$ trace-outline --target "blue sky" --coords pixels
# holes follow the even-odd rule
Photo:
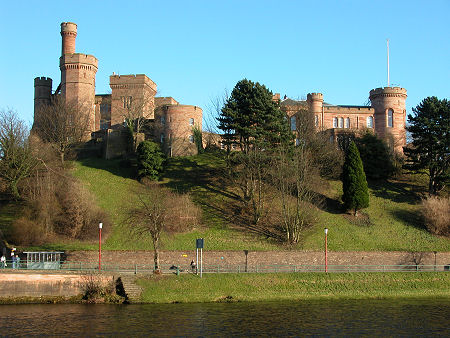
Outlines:
[[[390,83],[408,89],[407,113],[424,98],[433,95],[441,99],[450,97],[450,0],[436,1],[281,1],[185,1],[49,1],[2,1],[0,16],[0,109],[13,108],[22,118],[31,123],[33,118],[34,76],[52,77],[55,89],[60,79],[58,64],[61,51],[60,22],[68,21],[78,24],[76,51],[96,56],[100,60],[96,80],[96,93],[109,93],[109,76],[114,72],[121,74],[145,74],[158,84],[159,96],[172,96],[181,103],[201,106],[206,114],[212,99],[232,90],[237,81],[245,78],[265,84],[269,89],[295,99],[305,97],[308,92],[323,92],[325,101],[335,104],[364,105],[371,89],[387,85],[386,66],[386,38],[390,40]]]

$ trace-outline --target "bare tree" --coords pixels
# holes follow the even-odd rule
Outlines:
[[[49,142],[59,154],[61,162],[64,163],[65,156],[72,146],[85,140],[90,138],[89,131],[90,118],[88,108],[71,102],[65,102],[61,97],[55,97],[49,105],[44,105],[39,108],[35,116],[35,122],[33,129],[44,142]]]
[[[163,232],[172,233],[184,231],[197,224],[200,215],[198,207],[193,204],[188,195],[179,195],[157,184],[150,184],[148,185],[142,185],[138,191],[136,191],[136,196],[138,200],[137,206],[133,208],[129,211],[129,223],[132,234],[141,237],[146,235],[150,236],[154,250],[154,272],[160,271],[159,254],[161,246],[161,235]]]
[[[0,112],[0,177],[6,181],[12,194],[17,199],[21,197],[18,189],[18,185],[21,180],[31,175],[37,163],[32,153],[29,143],[29,131],[24,121],[20,120],[14,111],[10,110]]]

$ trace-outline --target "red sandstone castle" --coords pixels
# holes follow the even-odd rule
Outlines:
[[[52,79],[45,77],[34,78],[35,96],[34,101],[35,121],[41,105],[51,103],[52,96],[60,94],[65,101],[85,106],[89,115],[89,132],[94,137],[100,133],[105,143],[105,158],[123,155],[126,150],[123,134],[120,133],[127,118],[144,118],[155,126],[152,138],[162,144],[163,148],[169,156],[175,156],[193,154],[198,151],[194,143],[193,127],[202,129],[202,109],[196,106],[182,105],[171,97],[155,97],[157,90],[156,84],[144,74],[132,75],[110,75],[111,94],[95,94],[95,77],[98,67],[98,60],[92,55],[75,53],[75,41],[77,34],[77,24],[69,22],[61,23],[62,53],[60,59],[61,81],[52,95]],[[405,103],[407,96],[405,88],[385,87],[371,90],[370,95],[371,106],[332,105],[324,102],[322,93],[309,93],[306,101],[297,101],[285,98],[280,104],[290,120],[291,129],[295,132],[298,118],[306,110],[313,114],[317,131],[330,131],[330,141],[336,142],[342,136],[366,129],[373,130],[375,134],[386,141],[390,147],[398,153],[402,153],[402,147],[406,145],[405,122],[406,114]],[[279,99],[279,93],[274,98]]]
[[[44,104],[50,104],[54,95],[60,95],[64,101],[83,107],[89,116],[88,133],[94,137],[102,134],[106,144],[106,158],[119,156],[127,149],[123,144],[124,138],[121,134],[125,120],[143,118],[154,125],[152,138],[162,143],[165,151],[172,156],[186,155],[196,153],[196,147],[194,143],[193,128],[202,129],[202,110],[199,106],[183,105],[171,97],[155,97],[157,90],[157,85],[144,74],[130,75],[110,75],[110,82],[111,94],[95,94],[95,78],[98,67],[98,59],[92,55],[75,53],[75,44],[77,33],[77,24],[69,22],[61,22],[62,52],[59,63],[61,74],[61,82],[52,95],[52,79],[47,77],[38,77],[34,79],[35,96],[34,101],[35,122],[40,107]]]
[[[371,130],[380,138],[385,140],[390,148],[401,155],[403,151],[402,147],[406,145],[405,121],[406,117],[406,110],[405,103],[407,96],[405,88],[396,87],[385,87],[371,90],[369,98],[372,106],[333,105],[324,102],[323,94],[319,93],[308,93],[306,101],[297,101],[289,99],[284,99],[281,103],[281,107],[286,113],[290,120],[291,130],[295,131],[298,115],[306,110],[313,114],[316,130],[330,132],[330,140],[336,142],[341,137],[363,130]]]

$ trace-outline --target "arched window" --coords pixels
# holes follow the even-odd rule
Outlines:
[[[315,126],[318,127],[319,125],[319,116],[317,115],[315,115]]]
[[[334,117],[333,120],[333,128],[337,128],[338,126],[338,122],[337,117]]]
[[[344,127],[344,120],[341,116],[339,119],[339,126],[337,127],[342,128]]]
[[[164,134],[161,134],[160,137],[160,142],[163,143],[164,143]]]
[[[295,131],[296,129],[296,117],[294,116],[293,115],[290,119],[290,121],[291,131]]]
[[[190,143],[194,143],[194,136],[192,135],[189,136],[189,141]]]
[[[367,128],[373,128],[373,118],[374,117],[371,116],[367,117]]]
[[[393,127],[393,110],[391,109],[388,110],[387,126],[391,128]]]
[[[190,118],[189,121],[189,125],[192,126],[194,125],[194,118]]]
[[[348,117],[346,118],[345,119],[345,128],[348,128],[346,129],[350,128],[350,118]]]

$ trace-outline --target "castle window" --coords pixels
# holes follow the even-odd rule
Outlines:
[[[295,131],[296,129],[296,117],[294,116],[293,115],[290,119],[290,126],[292,131]]]
[[[164,125],[165,125],[165,117],[163,116],[161,116],[160,119],[161,124]]]
[[[344,127],[348,129],[349,127],[350,129],[350,118],[346,117],[348,118],[345,118],[345,126]]]
[[[194,118],[190,118],[189,121],[189,125],[192,126],[194,125]]]
[[[124,97],[120,97],[122,98],[123,108],[131,108],[132,102],[132,97],[130,96],[122,96]]]
[[[160,137],[160,142],[163,143],[164,143],[164,134],[161,134]]]
[[[315,126],[318,127],[319,125],[319,116],[315,115]]]
[[[341,116],[341,118],[339,118],[339,123],[338,127],[341,128],[345,127],[344,126],[344,120]]]
[[[394,110],[390,109],[388,111],[387,126],[391,128],[393,127],[393,111]]]
[[[190,143],[194,143],[194,136],[192,135],[189,136],[189,141]]]
[[[367,117],[367,128],[373,128],[373,118],[374,117],[371,116]]]
[[[333,120],[333,128],[337,128],[338,126],[338,121],[337,117],[334,117]]]

